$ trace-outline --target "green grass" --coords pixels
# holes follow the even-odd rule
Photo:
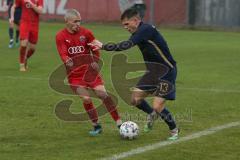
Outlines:
[[[164,123],[157,122],[152,132],[145,134],[141,131],[139,138],[133,141],[121,140],[115,125],[108,114],[100,118],[104,129],[103,135],[96,137],[89,137],[88,132],[91,127],[90,122],[65,122],[58,119],[54,113],[55,104],[64,99],[71,99],[75,100],[71,110],[75,112],[83,111],[81,101],[76,97],[59,94],[48,87],[48,77],[61,63],[55,47],[55,33],[65,25],[52,23],[41,23],[39,42],[36,53],[29,62],[29,71],[25,73],[18,72],[18,49],[8,49],[7,22],[0,21],[0,53],[1,57],[0,72],[0,160],[40,160],[44,159],[57,160],[97,159],[126,151],[139,147],[165,140],[168,136],[168,129]],[[239,120],[240,107],[240,56],[239,33],[164,29],[160,31],[167,40],[174,57],[178,63],[177,100],[173,102],[168,102],[169,109],[174,113],[181,129],[181,136],[185,136],[208,128]],[[235,127],[205,137],[173,145],[127,158],[132,160],[159,159],[173,160],[186,159],[224,159],[235,160],[239,158],[240,138],[240,127]],[[129,34],[117,25],[86,24],[85,26],[93,31],[96,37],[104,42],[111,41],[119,41],[128,38]],[[119,98],[119,110],[124,120],[131,117],[133,121],[137,122],[142,130],[144,123],[145,114],[127,105]],[[110,68],[113,54],[102,52],[104,64],[102,72],[108,90],[117,95],[111,83]],[[142,62],[142,57],[136,47],[126,52],[130,62]]]

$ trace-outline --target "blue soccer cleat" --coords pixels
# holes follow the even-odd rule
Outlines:
[[[14,40],[12,38],[9,42],[9,46],[7,47],[12,48],[14,47]]]
[[[89,135],[92,136],[96,136],[102,133],[102,128],[100,124],[99,124],[95,126],[94,125],[94,129],[90,131],[89,130]]]

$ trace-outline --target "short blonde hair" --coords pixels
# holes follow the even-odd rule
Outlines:
[[[66,22],[69,18],[77,17],[80,17],[80,13],[75,9],[68,9],[66,12],[64,18]]]

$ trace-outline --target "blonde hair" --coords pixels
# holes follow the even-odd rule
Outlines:
[[[66,22],[69,18],[77,17],[80,17],[80,13],[75,9],[68,9],[66,12],[64,18]]]

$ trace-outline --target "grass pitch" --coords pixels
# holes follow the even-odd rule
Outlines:
[[[0,72],[0,160],[40,160],[44,159],[55,160],[91,160],[106,157],[139,147],[165,140],[168,136],[167,126],[161,121],[157,121],[152,132],[145,134],[140,130],[139,138],[133,141],[121,140],[116,127],[108,114],[100,118],[104,131],[102,135],[97,137],[89,137],[88,132],[91,127],[90,122],[65,122],[58,119],[54,112],[55,104],[64,99],[73,99],[74,103],[71,108],[72,112],[77,113],[83,111],[82,103],[77,97],[60,94],[49,88],[48,77],[61,63],[55,45],[55,33],[62,28],[65,24],[47,23],[41,23],[38,46],[35,54],[29,62],[29,71],[25,73],[18,72],[18,49],[8,49],[7,21],[0,21],[0,53],[1,57]],[[239,33],[178,30],[160,29],[169,44],[172,53],[178,63],[177,96],[177,101],[167,103],[169,108],[173,113],[181,129],[181,136],[185,136],[205,129],[235,121],[239,121],[240,109],[240,56]],[[193,160],[203,159],[234,160],[239,159],[240,137],[240,127],[235,127],[201,138],[155,150],[127,158],[133,160],[157,159],[172,160],[186,159]],[[126,40],[130,35],[118,25],[83,24],[84,26],[92,30],[97,38],[104,42]],[[135,121],[142,130],[146,114],[126,104],[119,98],[119,110],[123,119]],[[102,72],[108,90],[118,96],[112,85],[110,72],[111,60],[114,54],[102,52],[104,64]],[[142,57],[136,47],[128,51],[120,53],[128,56],[129,62],[142,62]]]

